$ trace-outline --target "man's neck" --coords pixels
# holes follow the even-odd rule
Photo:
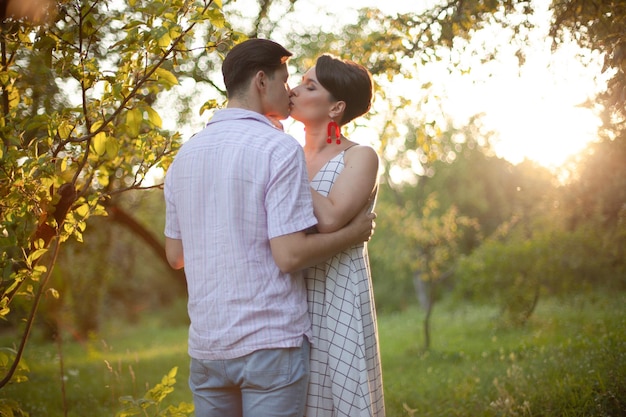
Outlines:
[[[261,109],[256,100],[252,100],[248,97],[235,97],[228,100],[226,108],[238,108],[253,111],[261,114]]]

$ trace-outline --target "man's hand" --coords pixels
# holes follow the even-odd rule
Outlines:
[[[373,235],[376,224],[375,225],[376,213],[369,211],[369,203],[350,221],[346,227],[352,229],[355,239],[355,243],[368,242]]]

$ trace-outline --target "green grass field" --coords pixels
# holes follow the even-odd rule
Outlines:
[[[432,347],[427,353],[423,350],[422,325],[423,313],[416,308],[397,314],[378,317],[388,417],[421,416],[626,416],[626,294],[595,293],[585,296],[541,300],[535,313],[525,327],[509,328],[499,325],[497,309],[485,306],[443,304],[435,306],[432,324]],[[56,416],[86,417],[113,416],[121,409],[119,398],[123,396],[141,397],[174,367],[178,368],[174,389],[161,404],[162,410],[166,405],[192,401],[187,386],[186,328],[163,325],[161,317],[151,317],[138,325],[108,324],[102,334],[82,343],[65,341],[60,351],[57,345],[38,342],[35,337],[26,350],[25,360],[30,369],[28,382],[10,385],[0,390],[0,398],[15,400],[33,417]],[[6,334],[2,336],[2,347],[12,343]]]

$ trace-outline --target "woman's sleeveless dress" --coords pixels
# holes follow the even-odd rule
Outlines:
[[[313,342],[311,349],[311,369],[305,417],[381,417],[385,415],[382,377],[375,306],[366,244],[361,244],[337,254],[326,262],[306,270],[305,274],[308,296],[308,305],[312,320]],[[344,166],[344,150],[324,166],[312,180],[311,186],[326,197]]]

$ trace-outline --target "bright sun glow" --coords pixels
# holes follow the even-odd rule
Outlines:
[[[546,0],[536,0],[533,4],[538,30],[534,31],[524,65],[520,68],[514,54],[514,49],[506,50],[508,45],[499,44],[501,33],[484,31],[474,35],[472,41],[502,53],[497,61],[485,63],[467,61],[467,72],[462,76],[450,76],[444,68],[422,68],[414,79],[413,87],[398,83],[404,95],[413,88],[417,94],[423,83],[429,81],[438,86],[435,93],[444,98],[442,110],[460,126],[472,116],[483,112],[483,122],[487,128],[497,133],[493,145],[497,155],[516,164],[527,158],[551,169],[557,169],[571,156],[580,152],[591,142],[597,140],[597,130],[600,124],[599,118],[592,110],[581,105],[595,96],[602,88],[597,79],[601,71],[602,57],[587,55],[573,44],[562,46],[553,54],[546,38],[548,21]],[[334,0],[319,0],[315,2],[295,2],[295,14],[269,17],[277,22],[272,38],[284,43],[294,28],[317,30],[320,25],[332,27],[354,21],[357,9],[363,7],[379,7],[386,13],[418,11],[414,2],[381,2],[377,0],[353,0],[342,2]],[[238,0],[233,6],[253,19],[258,11],[256,0]],[[302,141],[302,128],[289,119],[285,125],[289,132]],[[372,132],[377,136],[373,125],[369,133],[361,132],[352,139],[365,143],[369,140]],[[297,83],[301,74],[292,74],[291,84]],[[197,124],[191,131],[195,131],[205,123],[204,117]],[[419,8],[433,1],[424,1]],[[208,98],[203,96],[199,101],[203,102]],[[581,63],[581,56],[586,64]]]
[[[530,47],[526,46],[526,60],[521,69],[514,55],[514,47],[499,42],[506,42],[501,33],[486,30],[475,34],[472,43],[499,51],[504,58],[496,62],[468,64],[467,74],[460,76],[447,76],[444,68],[434,69],[435,73],[427,69],[416,77],[414,89],[419,89],[421,84],[427,81],[440,85],[438,93],[445,97],[443,110],[453,119],[461,123],[477,113],[484,113],[483,121],[487,128],[497,133],[493,145],[497,155],[515,163],[530,159],[546,167],[555,169],[562,165],[569,157],[580,152],[591,142],[596,140],[600,119],[592,110],[581,105],[596,95],[600,89],[595,78],[601,71],[601,56],[587,56],[574,44],[563,44],[555,54],[550,49],[550,44],[546,37],[549,22],[548,9],[549,2],[545,0],[533,1],[535,30],[529,35]],[[355,10],[362,7],[379,7],[386,13],[420,11],[415,8],[424,8],[433,1],[425,1],[417,7],[414,2],[381,2],[377,0],[346,1],[339,3],[335,0],[319,0],[314,3],[296,2],[296,10],[308,16],[332,16],[346,24],[356,16]],[[304,19],[294,23],[283,20],[275,33],[279,42],[281,34],[293,24],[313,26],[331,23],[325,19]],[[580,56],[587,61],[587,65],[581,64]],[[406,94],[407,90],[403,84],[401,93]]]
[[[456,88],[449,89],[449,108],[452,115],[467,117],[480,111],[484,113],[484,122],[488,128],[498,133],[494,144],[496,154],[516,164],[528,158],[548,168],[558,168],[570,157],[580,152],[591,142],[596,140],[600,119],[593,111],[582,105],[598,93],[598,86],[593,74],[600,74],[601,62],[600,57],[588,57],[590,64],[585,66],[575,60],[573,50],[564,50],[554,55],[539,50],[531,52],[525,65],[518,71],[503,65],[501,71],[480,82],[454,84]]]

